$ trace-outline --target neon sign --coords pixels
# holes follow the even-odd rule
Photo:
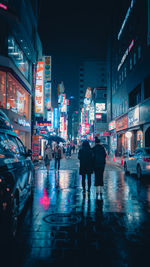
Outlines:
[[[7,10],[7,6],[1,3],[0,4],[0,8],[5,9],[3,10]]]
[[[96,119],[102,119],[102,114],[96,114]]]
[[[123,22],[120,30],[118,34],[118,40],[120,40],[121,35],[123,31],[127,21],[129,17],[133,7],[135,3],[135,0],[132,0],[130,6],[127,11],[125,18]]]
[[[127,57],[134,45],[134,40],[132,40],[129,46],[125,52],[123,56],[119,65],[118,64],[118,69],[117,70],[119,71],[125,61]]]

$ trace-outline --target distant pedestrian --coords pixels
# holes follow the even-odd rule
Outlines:
[[[45,165],[47,169],[47,174],[49,171],[50,165],[50,161],[51,161],[53,157],[52,156],[52,150],[49,143],[48,145],[47,143],[47,145],[45,149],[44,157]]]
[[[91,175],[93,171],[92,164],[92,151],[88,141],[86,140],[84,140],[81,149],[79,151],[78,158],[80,161],[80,173],[82,176],[82,181],[83,193],[85,193],[85,182],[86,176],[87,174],[88,182],[88,192],[90,192],[91,184]]]
[[[100,144],[100,141],[97,136],[95,139],[95,145],[92,149],[93,153],[93,166],[94,170],[95,178],[96,194],[99,194],[99,192],[102,196],[103,190],[103,175],[106,162],[106,152],[104,146]]]
[[[73,143],[73,153],[75,153],[75,145]]]
[[[63,157],[63,150],[59,144],[59,142],[57,142],[57,144],[54,149],[54,153],[55,163],[55,171],[58,167],[58,171],[60,168],[60,161]]]

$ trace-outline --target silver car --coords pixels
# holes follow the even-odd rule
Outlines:
[[[140,178],[144,175],[150,175],[150,147],[147,147],[143,148],[139,148],[135,150],[135,154],[129,155],[124,161],[124,169],[126,174],[129,173],[133,174],[137,174],[137,177]]]

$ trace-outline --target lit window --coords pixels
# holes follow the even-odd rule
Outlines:
[[[14,63],[24,76],[28,79],[29,77],[29,63],[25,56],[25,55],[13,37],[9,37],[8,40],[8,56],[12,59]]]
[[[29,94],[19,82],[10,74],[8,74],[7,83],[7,109],[9,109],[18,114],[23,116],[24,118],[29,119],[30,119],[30,96]]]
[[[0,72],[0,108],[6,108],[6,73],[1,71]]]

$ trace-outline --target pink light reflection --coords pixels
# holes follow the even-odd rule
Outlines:
[[[40,198],[40,205],[43,205],[43,207],[46,211],[47,210],[50,204],[50,197],[48,197],[47,192],[45,187],[44,189],[43,196],[44,197]]]

